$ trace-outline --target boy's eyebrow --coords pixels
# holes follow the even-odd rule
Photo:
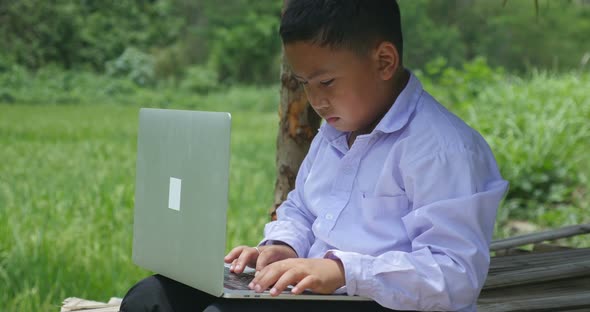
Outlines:
[[[322,75],[326,73],[328,73],[328,71],[324,69],[318,69],[312,73],[307,81],[312,80],[318,76]],[[304,78],[294,73],[293,72],[293,76],[301,80],[305,80]]]

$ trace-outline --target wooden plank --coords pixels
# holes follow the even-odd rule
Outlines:
[[[553,252],[557,251],[568,250],[574,249],[574,248],[552,244],[544,243],[535,243],[532,251],[516,247],[513,248],[496,250],[494,256],[495,257],[518,255],[533,253]]]
[[[478,301],[478,311],[498,312],[521,311],[590,311],[590,303],[572,299],[579,298],[580,294],[590,298],[590,268],[579,274],[559,274],[551,270],[551,266],[564,265],[571,264],[575,266],[579,264],[587,265],[590,255],[590,248],[568,250],[538,254],[533,254],[492,258],[491,261],[489,275]],[[531,276],[526,273],[536,268],[541,276]],[[551,304],[547,304],[544,300],[548,297]]]
[[[572,247],[562,246],[554,244],[542,243],[536,243],[533,248],[533,252],[536,253],[554,252],[559,251],[569,250],[573,249]]]
[[[562,296],[583,293],[590,294],[590,278],[586,276],[587,277],[582,277],[558,280],[546,283],[539,283],[498,288],[488,289],[483,289],[479,297],[478,303],[493,303],[532,298],[542,297],[550,294],[553,296]]]
[[[503,249],[495,251],[494,257],[510,256],[517,255],[527,254],[531,253],[531,251],[522,249],[520,248],[510,248],[508,249]]]
[[[580,259],[586,259],[590,258],[590,248],[583,248],[579,249],[575,249],[544,253],[531,253],[524,255],[518,255],[498,257],[492,257],[489,270],[489,274],[496,274],[505,271],[512,271],[533,266],[561,263],[566,259],[569,261],[576,261]]]
[[[499,240],[494,241],[491,243],[490,250],[493,251],[512,248],[524,245],[538,243],[545,241],[552,240],[574,236],[582,234],[590,233],[590,224],[583,224],[579,225],[575,225],[547,231],[523,235]]]
[[[590,309],[590,296],[586,293],[580,293],[567,295],[555,296],[548,293],[536,298],[515,299],[508,302],[484,303],[478,303],[478,312],[501,312],[528,311],[551,312],[568,310],[589,311]]]
[[[576,249],[538,254],[532,254],[516,256],[509,256],[491,259],[490,268],[484,289],[489,289],[519,285],[551,281],[563,279],[590,276],[590,248]]]
[[[581,276],[590,276],[590,259],[586,259],[575,262],[566,261],[558,264],[532,267],[509,272],[505,272],[498,274],[489,276],[486,281],[484,287],[489,289],[494,288],[543,282],[564,279]]]

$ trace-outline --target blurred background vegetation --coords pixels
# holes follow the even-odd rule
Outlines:
[[[234,116],[227,248],[237,244],[255,244],[259,241],[272,199],[275,174],[274,166],[281,46],[277,32],[282,1],[210,0],[43,1],[33,0],[0,0],[0,311],[55,311],[67,295],[103,300],[122,295],[135,282],[149,273],[131,264],[131,249],[137,117],[138,107],[154,107],[230,111]],[[503,175],[512,185],[499,211],[495,239],[531,230],[590,222],[590,132],[590,0],[539,1],[538,16],[533,1],[442,0],[400,0],[405,38],[405,64],[418,75],[429,92],[484,135],[494,151]],[[581,237],[562,242],[577,247],[590,246],[590,239]]]
[[[243,0],[225,0],[222,5],[212,0],[178,0],[74,1],[2,0],[0,4],[0,71],[5,72],[16,66],[35,71],[49,67],[54,71],[72,70],[116,77],[126,77],[137,85],[146,87],[167,86],[184,87],[193,91],[211,91],[221,84],[267,84],[276,82],[280,63],[280,42],[277,31],[282,0],[247,1]],[[494,1],[457,0],[451,1],[401,0],[406,46],[406,65],[411,68],[423,68],[435,58],[445,59],[448,66],[459,67],[466,61],[483,56],[492,67],[503,67],[512,72],[523,73],[535,68],[556,71],[586,68],[588,61],[588,44],[587,35],[590,31],[590,11],[587,0],[569,1],[541,1],[538,18],[531,0]]]

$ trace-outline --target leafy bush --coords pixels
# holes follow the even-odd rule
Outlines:
[[[205,66],[190,66],[186,71],[185,76],[181,83],[181,88],[188,91],[195,92],[201,94],[205,94],[215,90],[219,88],[218,80],[218,76],[217,72]]]
[[[412,1],[398,1],[400,6],[404,41],[404,64],[410,68],[423,69],[425,64],[438,57],[445,59],[450,66],[459,66],[467,59],[466,52],[466,44],[461,37],[461,28],[457,25],[447,25],[436,22],[431,15],[436,15],[436,13],[430,14],[429,7],[433,6],[433,1],[421,0],[416,0]],[[450,14],[456,9],[454,8],[445,13]],[[456,1],[446,1],[450,3]]]
[[[426,89],[463,118],[486,138],[495,154],[503,176],[512,184],[499,214],[500,226],[510,219],[521,219],[532,220],[543,225],[559,226],[565,220],[571,223],[581,223],[585,219],[580,217],[574,220],[563,217],[573,209],[590,209],[589,183],[590,163],[585,154],[590,148],[590,100],[586,86],[590,84],[590,75],[575,73],[556,76],[543,72],[535,72],[525,79],[514,76],[501,75],[502,70],[487,68],[482,61],[465,64],[463,72],[450,69],[436,71],[438,78],[423,78]]]
[[[0,103],[8,103],[42,105],[68,104],[83,105],[94,105],[115,104],[148,107],[170,107],[207,110],[274,112],[278,106],[279,94],[278,85],[262,86],[237,86],[229,87],[216,84],[215,72],[202,67],[196,67],[188,70],[189,75],[194,75],[183,80],[178,83],[174,81],[163,81],[148,87],[141,87],[126,77],[120,78],[97,74],[90,72],[81,72],[65,71],[56,66],[45,67],[35,72],[31,72],[19,66],[14,65],[10,72],[0,73]]]
[[[156,56],[157,64],[156,76],[152,77],[151,71],[132,72],[132,79],[141,85],[150,84],[154,78],[179,77],[184,66],[196,64],[210,64],[222,81],[234,83],[270,83],[278,77],[280,42],[277,31],[282,1],[268,0],[253,1],[235,0],[225,0],[221,6],[219,1],[204,0],[200,1],[172,0],[143,1],[139,0],[98,3],[90,1],[73,1],[60,0],[49,3],[30,0],[9,1],[0,5],[2,20],[0,24],[0,64],[5,59],[33,70],[52,64],[57,64],[66,69],[91,69],[102,73],[107,62],[127,54],[129,45]]]
[[[36,69],[51,64],[57,64],[64,68],[89,68],[102,71],[105,62],[121,54],[128,44],[143,49],[153,48],[167,45],[177,40],[186,22],[179,15],[172,0],[144,1],[139,0],[106,2],[61,0],[53,1],[18,0],[20,1],[3,1],[0,7],[2,18],[0,25],[0,50],[20,64],[30,69]]]
[[[486,59],[482,57],[478,57],[471,61],[463,63],[459,68],[450,67],[446,59],[442,57],[438,57],[425,65],[424,72],[417,71],[418,75],[423,76],[422,81],[426,88],[435,87],[439,93],[438,96],[442,96],[443,102],[451,106],[455,109],[462,109],[471,106],[482,90],[489,86],[498,86],[507,76],[505,72],[502,68],[493,68],[488,65]]]
[[[536,73],[529,79],[525,80],[513,78],[511,84],[501,89],[486,88],[478,97],[471,108],[466,111],[472,124],[486,134],[497,155],[498,160],[502,165],[502,173],[512,184],[507,200],[508,217],[539,219],[547,212],[560,207],[582,205],[575,194],[585,189],[590,171],[590,163],[585,155],[590,145],[590,100],[584,87],[590,83],[589,75],[580,76],[573,74],[557,77],[553,77],[545,73]]]
[[[126,77],[140,86],[149,86],[154,84],[155,82],[154,59],[149,55],[135,48],[131,47],[125,50],[119,57],[106,63],[106,75],[113,77]]]
[[[236,82],[267,83],[277,79],[279,72],[278,52],[280,44],[277,38],[276,31],[278,21],[274,18],[266,16],[259,16],[255,14],[247,14],[246,23],[238,25],[232,29],[220,28],[215,31],[210,57],[210,65],[217,70],[222,81],[231,83]],[[257,27],[250,27],[251,23],[256,23]]]
[[[440,56],[447,60],[450,66],[459,67],[465,62],[479,56],[486,57],[492,66],[501,66],[512,72],[525,72],[534,68],[557,71],[566,71],[579,68],[584,55],[590,52],[587,39],[590,28],[590,5],[582,1],[539,1],[540,10],[537,17],[535,12],[534,1],[445,1],[414,0],[415,1],[399,1],[404,31],[405,63],[411,67],[423,69],[425,65],[433,59]]]

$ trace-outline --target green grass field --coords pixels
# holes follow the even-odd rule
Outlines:
[[[61,300],[69,296],[76,296],[104,300],[112,296],[123,296],[130,286],[148,273],[134,266],[130,259],[131,252],[137,119],[138,109],[118,106],[0,106],[0,225],[0,311],[19,311],[57,311]],[[255,244],[260,237],[273,196],[275,142],[277,118],[273,113],[244,113],[233,113],[230,215],[228,241],[232,243]]]
[[[129,287],[149,273],[131,263],[131,250],[138,105],[47,105],[14,103],[0,105],[0,311],[58,311],[61,301],[69,295],[104,301],[113,296],[123,296]],[[590,95],[587,88],[590,83],[590,75],[566,75],[555,77],[540,74],[527,79],[513,79],[479,88],[477,95],[468,97],[462,108],[449,106],[484,135],[493,149],[504,177],[511,181],[511,192],[499,211],[495,238],[510,234],[504,226],[512,219],[529,221],[542,228],[590,222],[590,161],[586,154],[590,147]],[[272,202],[275,176],[275,146],[278,117],[272,106],[278,100],[275,91],[267,88],[261,101],[254,88],[210,95],[206,109],[231,110],[233,115],[228,246],[257,243],[268,219],[267,212]],[[430,85],[431,92],[445,104],[453,101],[442,90]],[[590,237],[582,237],[564,242],[577,247],[590,246]],[[191,103],[190,96],[180,94],[179,98]]]

